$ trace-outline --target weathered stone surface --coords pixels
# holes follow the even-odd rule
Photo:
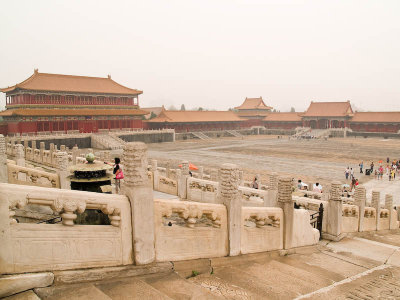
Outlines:
[[[104,300],[111,300],[111,298],[98,289],[92,284],[77,284],[73,285],[68,285],[59,287],[57,286],[53,286],[48,288],[40,289],[35,289],[35,291],[39,296],[43,300],[85,300],[89,299]]]
[[[40,300],[40,299],[33,291],[29,290],[29,291],[24,292],[14,295],[3,298],[5,300]]]
[[[0,277],[0,297],[4,297],[39,287],[44,287],[48,286],[52,284],[54,280],[54,274],[49,272],[45,273],[30,273],[18,275],[12,275]]]
[[[137,278],[128,278],[105,283],[99,283],[95,284],[96,287],[112,299],[115,300],[121,299],[138,300],[152,299],[153,300],[171,300],[171,298],[165,295],[150,285],[141,280]]]
[[[88,282],[100,280],[108,280],[120,277],[128,277],[135,276],[158,273],[159,274],[172,272],[174,266],[169,262],[162,262],[158,263],[155,263],[142,266],[133,266],[135,265],[116,267],[96,268],[80,270],[60,271],[54,272],[55,278],[55,283],[59,284],[62,283],[73,283]]]

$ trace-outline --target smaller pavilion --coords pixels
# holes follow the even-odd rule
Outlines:
[[[314,129],[341,128],[349,127],[349,122],[354,114],[351,106],[350,101],[342,102],[312,102],[306,112],[302,116],[303,123],[302,125],[306,127],[310,127]]]
[[[258,98],[246,98],[243,103],[239,106],[235,108],[239,117],[249,119],[263,119],[268,113],[272,111],[273,107],[267,106],[263,100],[261,96]]]

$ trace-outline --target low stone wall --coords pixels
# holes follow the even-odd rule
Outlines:
[[[152,143],[173,142],[175,141],[175,131],[173,130],[159,130],[161,131],[156,130],[152,131],[151,130],[147,131],[140,131],[129,134],[125,134],[119,135],[117,136],[126,142],[137,142]]]
[[[155,226],[155,249],[157,261],[173,261],[193,259],[226,256],[228,252],[227,211],[225,206],[220,204],[211,204],[172,200],[154,200],[155,210],[155,214],[154,218]]]
[[[359,207],[355,205],[348,205],[344,204],[343,206],[342,217],[342,226],[341,231],[344,233],[354,232],[358,232],[359,230]]]
[[[359,137],[366,138],[370,137],[381,138],[396,138],[396,139],[400,138],[400,134],[396,133],[375,132],[360,132],[351,131],[347,132],[347,137]]]
[[[158,176],[158,180],[155,182],[154,183],[154,190],[173,195],[178,195],[178,183],[177,181],[167,177],[163,176]]]

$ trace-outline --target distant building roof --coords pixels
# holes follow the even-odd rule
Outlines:
[[[351,121],[352,122],[374,123],[400,123],[400,112],[356,112],[353,117]]]
[[[346,101],[347,102],[312,102],[307,110],[303,115],[303,117],[340,117],[351,116],[353,113],[350,102]]]
[[[143,108],[143,107],[140,109],[147,112],[145,116],[147,120],[149,117],[150,119],[151,113],[154,113],[157,117],[160,114],[163,109],[163,106],[159,107],[149,107]]]
[[[108,116],[106,115],[121,116],[144,115],[147,113],[139,109],[7,109],[7,110],[0,112],[0,116],[62,116]]]
[[[267,121],[272,121],[291,122],[301,122],[302,120],[302,114],[304,113],[296,112],[277,112],[275,113],[270,113],[262,120]]]
[[[182,123],[205,122],[223,122],[244,121],[238,117],[234,112],[230,111],[173,111],[163,110],[157,117],[147,121],[153,123]]]
[[[36,69],[33,75],[24,81],[13,86],[1,89],[0,91],[5,93],[20,89],[38,91],[68,92],[87,93],[111,94],[122,95],[137,95],[142,94],[142,91],[125,87],[112,80],[110,76],[106,78],[81,76],[56,74],[40,73]]]
[[[266,105],[263,100],[262,97],[256,98],[248,98],[246,97],[245,101],[244,101],[241,106],[235,107],[235,109],[242,110],[268,110],[266,111],[272,110],[272,107]]]

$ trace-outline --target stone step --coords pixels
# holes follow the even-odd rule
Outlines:
[[[43,300],[84,300],[88,299],[105,300],[110,300],[112,299],[92,284],[86,283],[84,284],[75,284],[58,286],[54,286],[46,288],[41,288],[35,289],[35,293]]]
[[[114,300],[143,300],[147,299],[158,300],[171,300],[171,298],[165,295],[159,291],[143,281],[137,278],[134,277],[130,278],[126,278],[109,282],[105,282],[95,283],[94,286],[96,287],[109,297]]]
[[[160,275],[156,274],[144,276],[140,278],[142,280],[165,295],[173,299],[189,299],[193,300],[214,299],[224,299],[216,295],[215,295],[208,290],[191,282],[188,280],[181,277],[175,273],[171,273],[167,275]]]
[[[339,281],[362,272],[368,268],[351,262],[348,260],[344,261],[336,256],[338,255],[330,255],[329,253],[319,252],[308,255],[298,254],[291,255],[287,257],[283,257],[277,260],[295,267],[305,270],[309,272],[335,281]]]

